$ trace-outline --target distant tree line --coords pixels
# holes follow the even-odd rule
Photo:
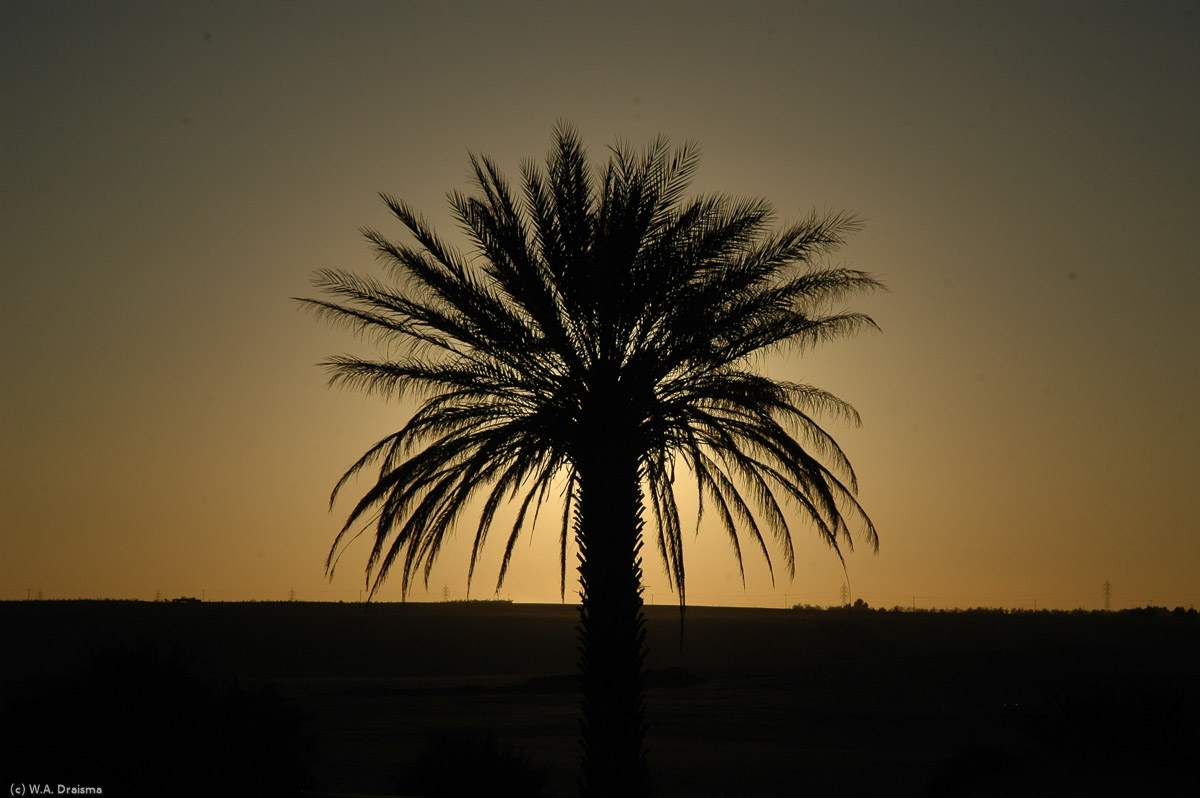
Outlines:
[[[859,598],[852,604],[826,606],[797,603],[790,609],[802,611],[839,612],[918,613],[935,614],[1008,615],[1114,615],[1156,617],[1181,617],[1198,618],[1200,614],[1195,607],[1185,608],[1179,605],[1172,609],[1162,606],[1148,605],[1144,607],[1130,608],[1112,611],[1078,608],[1069,610],[986,607],[958,608],[916,608],[898,605],[889,608],[871,608],[867,602]]]

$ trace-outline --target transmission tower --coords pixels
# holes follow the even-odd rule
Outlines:
[[[442,601],[447,603],[449,600],[450,593],[448,585],[444,585],[441,593]]]
[[[844,583],[840,589],[840,597],[841,605],[848,605],[850,602],[850,590],[848,585]]]
[[[1113,590],[1111,582],[1107,579],[1106,579],[1103,586],[1104,608],[1106,612],[1111,610],[1111,599]]]
[[[289,592],[289,602],[296,602],[296,592],[293,587]]]

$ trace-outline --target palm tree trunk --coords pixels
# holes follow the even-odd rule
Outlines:
[[[652,793],[644,745],[643,668],[646,651],[641,592],[641,499],[637,457],[623,456],[600,443],[579,467],[580,489],[575,538],[579,549],[581,592],[580,625],[583,773],[580,788],[584,798],[641,798]]]

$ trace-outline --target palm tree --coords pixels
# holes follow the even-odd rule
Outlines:
[[[831,305],[880,284],[865,272],[820,265],[859,223],[846,214],[815,215],[773,233],[770,205],[722,196],[683,198],[699,159],[694,144],[672,149],[661,136],[643,151],[616,146],[603,168],[593,171],[576,132],[560,123],[544,169],[525,161],[516,193],[489,158],[471,156],[475,194],[451,193],[449,204],[475,250],[470,258],[446,244],[410,206],[386,194],[382,199],[416,244],[395,243],[373,229],[362,231],[387,269],[389,282],[331,269],[318,272],[314,283],[329,298],[300,301],[386,346],[378,359],[338,355],[325,362],[334,383],[394,398],[415,393],[424,399],[403,428],[374,444],[337,482],[330,504],[353,476],[377,465],[375,483],[354,506],[330,550],[329,576],[354,527],[375,530],[366,570],[371,595],[397,566],[405,596],[421,572],[426,582],[441,547],[475,497],[484,500],[474,530],[468,584],[498,508],[512,501],[518,510],[504,548],[497,591],[521,531],[547,500],[561,494],[560,584],[565,596],[568,541],[575,542],[579,564],[583,766],[582,791],[589,796],[639,796],[651,793],[644,749],[642,551],[647,524],[683,610],[685,603],[683,536],[675,489],[676,468],[691,471],[703,507],[710,506],[728,536],[741,570],[743,538],[772,563],[765,536],[773,536],[790,577],[795,574],[789,506],[837,553],[853,545],[848,518],[877,549],[876,531],[858,503],[854,472],[838,444],[813,418],[823,412],[858,422],[854,408],[819,388],[762,377],[755,368],[758,355],[783,348],[797,350],[874,325],[870,317]]]

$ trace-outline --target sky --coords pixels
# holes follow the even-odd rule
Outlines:
[[[0,399],[0,599],[201,597],[214,600],[360,600],[367,541],[349,547],[331,581],[323,564],[350,503],[328,508],[329,489],[364,449],[402,425],[411,407],[326,387],[322,358],[371,348],[298,308],[317,268],[381,273],[358,229],[369,225],[402,239],[377,192],[399,195],[457,241],[445,194],[468,187],[468,153],[489,154],[513,176],[523,158],[544,159],[556,120],[571,121],[598,162],[616,142],[697,141],[704,156],[693,190],[769,199],[784,223],[824,209],[853,211],[866,222],[834,261],[876,274],[889,289],[854,302],[883,329],[765,364],[770,375],[820,385],[857,407],[862,427],[828,424],[859,473],[859,499],[879,529],[879,554],[862,544],[841,563],[808,526],[795,525],[796,578],[748,553],[744,585],[722,530],[705,525],[686,541],[689,604],[771,606],[838,604],[843,583],[871,606],[1101,609],[1108,579],[1114,607],[1200,605],[1200,320],[1200,8],[1189,2],[430,3],[74,2],[0,0],[0,244],[3,362]],[[559,602],[556,524],[545,521],[517,548],[505,586],[493,592],[503,535],[487,546],[470,597]],[[466,598],[469,530],[463,530],[411,601]],[[656,553],[645,563],[646,600],[674,603]],[[399,601],[399,579],[377,596]]]

